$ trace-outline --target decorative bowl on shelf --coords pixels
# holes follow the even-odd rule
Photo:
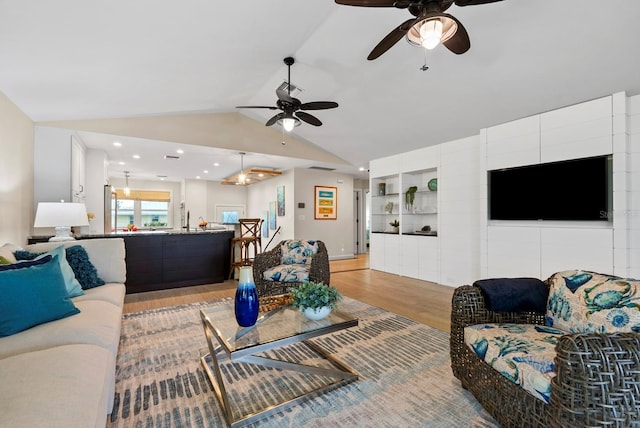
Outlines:
[[[437,178],[434,178],[430,180],[429,181],[427,185],[427,186],[430,191],[437,191],[437,186],[438,188],[437,182]]]

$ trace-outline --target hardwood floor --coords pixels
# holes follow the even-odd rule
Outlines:
[[[368,255],[362,254],[353,259],[330,261],[331,282],[344,295],[401,315],[419,322],[448,332],[450,328],[450,320],[451,300],[454,288],[433,283],[386,273],[369,269]],[[214,300],[234,295],[237,284],[236,280],[228,280],[223,283],[131,294],[125,297],[124,313],[127,313],[206,300]]]

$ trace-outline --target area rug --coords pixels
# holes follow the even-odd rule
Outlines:
[[[449,358],[449,334],[353,299],[345,298],[340,309],[355,315],[359,320],[359,326],[312,339],[359,373],[359,380],[253,423],[250,427],[447,427],[500,427],[452,375]],[[225,427],[226,423],[200,360],[208,351],[199,315],[200,308],[210,305],[229,303],[230,299],[177,306],[124,315],[117,365],[115,403],[107,424],[108,428],[139,427],[158,428]],[[223,367],[223,373],[239,412],[266,405],[286,392],[315,387],[323,380],[309,375],[287,377],[279,370],[243,363],[228,362]],[[268,355],[291,361],[305,362],[315,357],[304,344],[295,344]]]

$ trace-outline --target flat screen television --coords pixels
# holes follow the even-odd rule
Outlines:
[[[489,220],[546,220],[569,221],[608,221],[611,210],[612,190],[612,160],[610,155],[586,158],[488,171],[489,200],[488,202]]]

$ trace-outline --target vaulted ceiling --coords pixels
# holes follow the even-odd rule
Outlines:
[[[84,0],[0,0],[0,90],[35,122],[83,130],[82,138],[89,147],[108,146],[113,138],[129,133],[131,144],[145,140],[152,156],[155,141],[222,149],[221,154],[236,154],[238,150],[284,159],[292,156],[292,165],[306,166],[318,163],[355,172],[373,159],[476,134],[481,128],[617,92],[640,93],[639,2],[632,0],[510,0],[468,7],[453,6],[447,11],[463,23],[471,37],[471,50],[458,56],[440,46],[426,55],[426,72],[424,51],[401,40],[378,60],[366,61],[367,54],[386,34],[410,16],[406,9],[342,7],[331,0],[303,0],[235,1],[187,0],[176,2],[150,0],[91,2]],[[297,59],[291,70],[292,83],[303,90],[298,96],[302,101],[332,100],[340,103],[337,109],[312,112],[324,123],[320,128],[303,124],[284,137],[280,128],[263,126],[274,111],[237,109],[236,105],[276,105],[275,89],[287,78],[286,55]],[[177,118],[198,114],[203,121],[186,125]],[[135,126],[136,121],[153,123],[142,128]]]

